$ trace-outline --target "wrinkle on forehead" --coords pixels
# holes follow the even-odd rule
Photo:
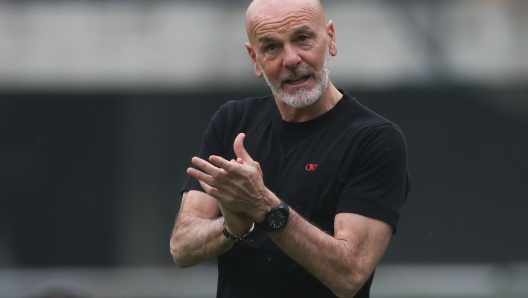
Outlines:
[[[257,36],[265,32],[281,30],[281,28],[293,22],[301,24],[306,22],[318,26],[325,27],[325,19],[323,9],[318,0],[284,0],[280,1],[274,0],[255,0],[250,5],[246,13],[246,27],[248,38],[252,44],[256,40]]]

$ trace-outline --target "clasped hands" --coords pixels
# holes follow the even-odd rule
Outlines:
[[[265,214],[268,209],[278,206],[280,201],[264,184],[262,171],[259,163],[253,160],[246,151],[243,145],[245,134],[239,133],[235,140],[233,146],[237,159],[229,161],[221,157],[213,155],[209,157],[209,161],[196,157],[192,157],[192,163],[204,171],[204,173],[194,168],[187,168],[187,174],[197,179],[206,193],[215,198],[218,202],[228,229],[235,234],[244,233],[250,227],[253,222],[263,222]]]

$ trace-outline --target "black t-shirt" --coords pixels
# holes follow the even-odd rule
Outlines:
[[[263,172],[265,185],[299,214],[324,231],[333,234],[334,216],[339,213],[355,213],[381,220],[392,226],[395,233],[402,207],[410,188],[407,164],[407,147],[404,135],[399,127],[368,109],[342,90],[343,97],[331,110],[316,118],[305,122],[287,122],[283,120],[272,96],[226,102],[214,115],[205,133],[199,157],[207,160],[211,154],[221,156],[228,160],[237,159],[233,149],[234,140],[240,132],[245,133],[244,147],[252,158],[260,163]],[[227,252],[218,258],[219,279],[217,297],[336,297],[330,290],[279,249],[263,231],[256,229],[248,235],[249,243],[238,242]],[[189,177],[181,190],[203,190],[196,179]],[[355,297],[368,297],[373,274],[362,289]]]

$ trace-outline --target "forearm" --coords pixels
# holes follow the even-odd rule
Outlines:
[[[360,254],[361,249],[355,248],[352,244],[343,239],[338,239],[322,231],[318,228],[307,221],[295,212],[290,209],[290,218],[288,224],[284,229],[277,232],[267,233],[270,237],[285,253],[302,266],[332,291],[339,297],[353,297],[362,286],[371,274],[379,259],[372,263],[370,256]]]
[[[208,219],[198,218],[180,214],[172,234],[170,242],[170,247],[173,258],[177,265],[182,268],[190,267],[215,258],[227,251],[233,246],[234,241],[227,239],[222,232],[222,218]]]
[[[360,289],[371,274],[384,252],[392,233],[392,228],[385,222],[356,214],[348,213],[337,214],[334,219],[334,236],[328,235],[302,218],[295,211],[291,210],[291,216],[284,229],[267,234],[283,251],[317,278],[339,297],[352,297]],[[192,159],[193,164],[204,171],[189,168],[187,173],[198,180],[208,195],[236,213],[244,213],[257,223],[263,222],[267,211],[279,205],[280,200],[265,186],[262,173],[259,166],[248,154],[243,145],[244,134],[240,133],[234,141],[233,148],[237,157],[237,161],[230,161],[218,156],[210,156],[208,161],[196,157]]]

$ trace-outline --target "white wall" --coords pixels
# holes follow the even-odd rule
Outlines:
[[[201,88],[241,88],[265,84],[255,78],[243,44],[246,40],[244,21],[245,7],[233,5],[194,4],[183,2],[56,2],[35,2],[30,3],[0,2],[0,90],[106,90],[110,89],[127,90],[197,90]],[[471,83],[506,86],[527,84],[528,77],[528,1],[496,1],[459,0],[455,1],[383,1],[327,2],[326,17],[335,21],[339,53],[332,61],[331,77],[338,84],[381,87],[437,83]]]

